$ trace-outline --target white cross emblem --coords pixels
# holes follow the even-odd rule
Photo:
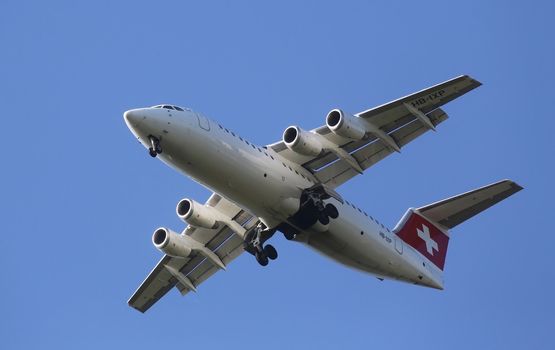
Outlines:
[[[422,224],[422,230],[418,229],[417,230],[417,235],[424,241],[426,245],[426,249],[429,254],[433,256],[433,251],[434,249],[439,252],[438,246],[437,242],[433,240],[430,236],[429,228],[426,225]]]

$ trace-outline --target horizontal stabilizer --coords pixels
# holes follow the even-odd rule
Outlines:
[[[481,212],[521,190],[521,186],[510,180],[503,180],[496,183],[434,203],[417,209],[416,211],[430,220],[441,225],[446,228],[450,229],[471,218]]]

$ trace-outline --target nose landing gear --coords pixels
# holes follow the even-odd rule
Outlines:
[[[151,145],[151,146],[149,149],[149,154],[151,157],[155,157],[159,154],[162,153],[162,149],[160,145],[160,140],[157,138],[151,135],[149,138]]]

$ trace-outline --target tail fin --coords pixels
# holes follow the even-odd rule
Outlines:
[[[416,209],[410,208],[399,222],[393,231],[400,238],[419,252],[443,272],[449,239],[449,230],[508,197],[521,190],[521,186],[509,180],[503,180],[496,183],[434,203]]]

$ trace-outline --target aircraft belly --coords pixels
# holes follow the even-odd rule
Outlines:
[[[281,163],[275,164],[257,152],[251,152],[249,148],[243,148],[222,139],[212,138],[207,138],[201,133],[191,132],[186,139],[176,140],[160,156],[168,164],[190,177],[195,181],[242,207],[247,208],[255,215],[277,224],[286,218],[283,216],[274,220],[268,216],[280,216],[280,204],[284,198],[290,198],[299,197],[301,192],[295,183],[287,182],[282,174]],[[192,143],[198,147],[192,148]]]
[[[374,272],[380,269],[379,264],[374,255],[375,245],[369,237],[368,239],[369,228],[361,227],[352,217],[347,205],[342,205],[333,199],[333,203],[339,209],[339,216],[336,220],[331,220],[328,230],[324,232],[309,232],[306,243],[318,251],[343,264],[368,272]],[[361,235],[360,232],[367,231]]]
[[[340,213],[338,219],[332,220],[327,231],[323,232],[314,232],[309,230],[304,233],[305,237],[299,240],[320,253],[344,265],[381,277],[405,281],[413,283],[426,284],[424,280],[425,276],[414,264],[406,260],[400,252],[395,249],[394,234],[383,229],[379,225],[348,205],[333,200],[333,204],[337,206]]]

